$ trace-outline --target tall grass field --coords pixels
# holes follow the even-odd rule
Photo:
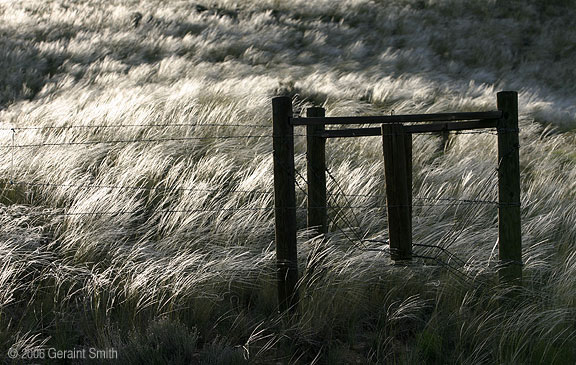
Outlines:
[[[196,0],[1,0],[0,11],[0,363],[245,364],[576,364],[576,29],[573,25],[576,0],[501,0]],[[498,224],[497,197],[497,146],[495,133],[423,134],[413,137],[413,233],[415,258],[410,265],[395,265],[389,256],[382,137],[336,139],[327,141],[329,232],[323,239],[306,231],[306,128],[295,127],[295,149],[300,307],[295,317],[277,312],[272,143],[272,97],[280,95],[292,97],[296,115],[304,115],[307,107],[323,106],[328,116],[345,116],[487,111],[496,109],[496,93],[503,90],[519,91],[523,282],[517,288],[498,281]]]

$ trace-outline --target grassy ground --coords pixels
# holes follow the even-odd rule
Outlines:
[[[575,1],[396,0],[392,1],[180,1],[1,1],[0,5],[0,298],[0,358],[9,363],[8,350],[113,348],[126,363],[567,363],[576,362],[576,168],[576,124],[574,59],[576,34],[570,24]],[[437,261],[423,259],[408,267],[393,266],[382,242],[359,242],[358,237],[381,241],[387,238],[381,145],[377,137],[327,143],[333,205],[362,207],[340,211],[334,208],[328,241],[310,239],[304,230],[299,233],[301,310],[298,318],[286,318],[276,313],[271,143],[271,96],[292,95],[298,112],[312,105],[324,105],[329,116],[346,115],[494,110],[497,90],[518,90],[520,102],[524,284],[513,295],[496,281],[497,210],[493,205],[446,204],[447,199],[496,199],[496,143],[493,134],[452,135],[446,142],[436,135],[421,135],[414,139],[414,195],[439,204],[414,206],[414,242],[447,248],[462,261],[441,254]],[[296,136],[297,170],[305,172],[305,139]],[[419,255],[435,255],[439,250],[417,246]],[[304,229],[305,212],[298,210],[299,227]],[[305,207],[305,195],[298,189],[298,203]]]

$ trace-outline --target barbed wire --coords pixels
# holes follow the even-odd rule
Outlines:
[[[161,142],[178,141],[201,140],[216,140],[221,139],[230,140],[234,139],[267,138],[281,138],[279,137],[274,137],[267,135],[231,135],[229,136],[217,136],[195,137],[181,137],[169,138],[147,139],[118,140],[100,141],[69,142],[40,143],[36,144],[10,145],[0,145],[0,149],[13,149],[20,148],[43,147],[66,146],[95,145],[102,144],[120,144],[143,143],[152,143]]]
[[[171,209],[159,210],[153,210],[152,212],[148,212],[144,209],[132,210],[100,211],[88,212],[73,211],[53,212],[34,212],[29,215],[36,216],[100,216],[129,215],[141,213],[147,213],[148,215],[174,213],[188,213],[211,212],[217,212],[226,211],[230,212],[245,211],[263,211],[274,210],[274,207],[256,207],[254,208],[215,208],[191,209],[175,210]]]
[[[41,126],[11,127],[0,128],[0,131],[15,130],[13,131],[34,130],[61,129],[110,129],[133,128],[144,128],[148,127],[155,128],[186,127],[236,127],[259,128],[272,128],[272,125],[254,124],[239,124],[231,123],[233,124],[210,123],[167,123],[165,124],[129,124],[109,125],[105,124],[91,125],[67,125],[59,126],[55,125]]]
[[[414,200],[426,200],[441,201],[458,203],[458,202],[462,203],[479,204],[497,204],[495,205],[501,204],[497,201],[490,200],[470,199],[447,198],[433,197],[426,197],[416,196],[411,198]],[[386,198],[386,194],[347,194],[344,193],[340,194],[331,194],[334,195],[341,195],[347,197],[358,197],[381,198]],[[412,206],[426,206],[426,204],[412,204]]]
[[[257,190],[220,189],[183,188],[177,187],[154,187],[132,186],[119,185],[97,184],[58,184],[43,182],[23,182],[15,181],[11,184],[16,185],[34,186],[43,187],[65,188],[92,189],[103,189],[126,190],[133,190],[156,191],[162,192],[167,191],[169,192],[174,191],[208,192],[240,193],[253,194],[259,194],[263,195],[268,194],[273,194],[273,191]]]
[[[215,136],[191,137],[155,138],[146,139],[106,140],[101,141],[59,142],[48,142],[24,144],[20,145],[15,143],[15,135],[18,130],[43,129],[50,128],[107,128],[137,126],[147,126],[145,125],[133,125],[111,126],[102,125],[100,126],[64,126],[60,127],[56,126],[40,127],[19,127],[0,129],[1,130],[8,130],[12,131],[12,144],[8,145],[0,145],[0,149],[9,149],[13,150],[23,148],[46,147],[69,146],[81,146],[105,144],[121,144],[144,143],[151,143],[175,141],[204,140],[214,140],[223,139],[228,140],[257,138],[255,139],[280,138],[286,138],[282,136],[258,135],[237,135]],[[484,134],[490,132],[482,131],[476,131],[462,132],[456,131],[455,134]],[[246,127],[250,125],[235,125],[213,124],[210,126],[242,126]],[[293,134],[293,137],[309,137],[305,134]],[[158,126],[180,126],[177,124],[155,125]],[[179,124],[183,126],[187,125],[190,126],[195,124]],[[253,125],[256,127],[266,127],[262,125]],[[208,124],[196,125],[199,126],[209,126]],[[429,132],[437,134],[443,132]]]
[[[228,188],[224,189],[189,188],[170,186],[164,187],[160,186],[154,187],[102,184],[61,184],[46,182],[36,182],[16,181],[11,178],[10,185],[21,186],[63,188],[86,189],[86,190],[95,189],[134,190],[165,192],[183,191],[192,192],[221,193],[227,194],[232,193],[263,195],[271,195],[275,192],[271,190],[249,190]],[[328,205],[324,208],[335,208],[364,209],[372,207],[376,208],[391,207],[396,207],[419,206],[423,207],[434,206],[446,206],[458,204],[484,204],[500,206],[510,206],[519,204],[507,203],[500,203],[499,201],[475,199],[441,198],[435,197],[415,197],[412,199],[417,200],[440,202],[445,202],[444,204],[432,203],[428,204],[420,203],[414,203],[407,205],[372,205],[368,204],[362,205],[353,205],[350,201],[346,201],[346,205]],[[357,196],[364,197],[374,197],[385,198],[385,195],[380,195],[329,193],[328,196],[333,197],[338,196],[353,197]],[[307,183],[302,175],[298,173],[299,177]],[[300,187],[301,191],[305,191],[305,189]],[[332,180],[335,177],[331,176]]]
[[[41,212],[43,213],[33,212],[31,215],[46,216],[80,216],[84,215],[88,216],[91,215],[95,216],[102,215],[119,215],[143,213],[151,215],[155,214],[176,213],[188,213],[211,212],[227,212],[250,211],[272,211],[276,209],[290,209],[304,211],[308,209],[307,207],[254,207],[250,208],[246,207],[247,208],[208,208],[186,209],[170,209],[154,210],[148,213],[145,208],[134,210],[122,210],[100,211],[86,212],[74,211],[52,212]],[[357,206],[338,206],[334,208],[351,209],[368,209],[370,208],[375,209],[384,208],[383,206],[379,207]],[[323,207],[309,207],[313,209],[318,209]],[[29,215],[31,214],[21,214],[24,215]]]

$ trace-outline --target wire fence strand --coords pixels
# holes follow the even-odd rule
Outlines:
[[[156,187],[132,186],[120,185],[98,184],[58,184],[46,182],[28,182],[14,181],[13,185],[31,186],[42,187],[63,188],[86,189],[86,190],[95,189],[131,190],[155,191],[160,192],[172,192],[176,191],[197,192],[204,192],[211,193],[220,192],[225,194],[230,193],[258,194],[263,195],[269,195],[273,194],[273,191],[265,190],[252,190],[230,189],[213,189],[191,188],[169,186],[165,187],[158,186]]]
[[[236,194],[271,195],[275,194],[272,190],[224,188],[224,189],[190,188],[174,186],[154,186],[156,187],[104,184],[61,184],[49,182],[36,182],[18,181],[13,178],[9,181],[11,186],[22,186],[44,188],[59,188],[85,190],[100,189],[121,190],[152,191],[160,193],[169,192],[190,192],[221,193],[221,195]],[[310,209],[316,208],[347,209],[380,209],[388,207],[425,207],[459,205],[475,205],[479,204],[500,206],[519,205],[517,204],[509,204],[491,200],[473,199],[442,198],[434,197],[414,197],[415,200],[424,201],[431,201],[431,203],[413,203],[409,205],[366,204],[354,205],[347,198],[344,205],[331,204],[326,207],[310,207]],[[327,195],[333,199],[338,196],[351,197],[372,197],[385,198],[384,195],[353,194],[335,193],[331,192]],[[297,175],[307,184],[306,180],[298,171]],[[300,186],[297,187],[307,195],[306,190]],[[357,225],[359,225],[359,219],[355,218]]]
[[[0,128],[0,131],[13,130],[17,131],[34,130],[43,130],[58,129],[62,130],[69,129],[111,129],[134,128],[160,128],[183,127],[236,127],[259,128],[267,129],[272,127],[271,125],[257,124],[242,124],[234,123],[230,124],[216,123],[158,123],[160,124],[153,123],[151,124],[125,124],[111,125],[107,124],[89,125],[65,125],[57,126],[59,125],[37,126],[14,127],[8,128]]]
[[[88,145],[111,144],[121,144],[144,143],[152,143],[176,141],[208,140],[219,140],[248,139],[252,138],[256,139],[273,138],[267,135],[230,135],[226,136],[217,136],[195,137],[156,138],[146,139],[116,140],[70,142],[47,142],[34,144],[10,145],[0,145],[0,147],[5,149],[9,148],[13,149],[18,148],[45,147],[64,146],[77,146]]]

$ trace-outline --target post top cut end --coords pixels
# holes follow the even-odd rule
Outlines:
[[[281,96],[276,96],[272,98],[272,102],[274,103],[278,102],[282,102],[291,101],[291,100],[290,96],[285,96],[279,95]]]
[[[517,95],[519,93],[516,91],[512,91],[508,90],[510,91],[501,91],[496,94],[499,95],[507,95],[505,96],[511,95],[509,96],[513,95]]]

